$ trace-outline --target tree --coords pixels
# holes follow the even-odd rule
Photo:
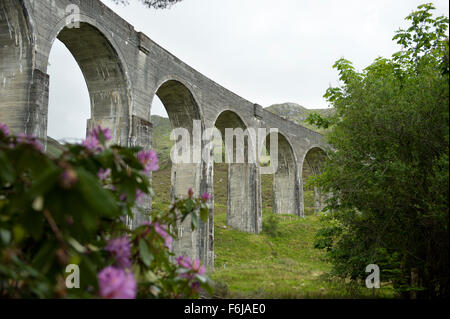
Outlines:
[[[150,7],[148,8],[160,9],[164,9],[169,8],[173,5],[177,3],[183,1],[181,0],[140,0],[144,5]],[[111,0],[117,3],[128,4],[128,0]]]
[[[389,59],[380,57],[361,72],[355,70],[350,61],[343,59],[338,60],[334,66],[339,72],[341,86],[328,88],[325,96],[336,111],[332,116],[325,118],[317,114],[310,116],[309,122],[316,125],[331,128],[327,138],[333,149],[328,152],[329,156],[322,175],[316,178],[313,182],[331,195],[327,205],[331,212],[325,216],[329,225],[318,232],[316,238],[316,248],[327,249],[327,255],[333,263],[333,272],[338,276],[355,279],[364,279],[367,275],[364,268],[369,264],[378,264],[381,270],[381,280],[392,282],[398,294],[408,297],[448,297],[449,293],[449,116],[449,50],[447,33],[449,17],[433,17],[431,12],[434,8],[432,4],[423,4],[405,18],[412,24],[405,30],[398,30],[393,38],[403,48]]]

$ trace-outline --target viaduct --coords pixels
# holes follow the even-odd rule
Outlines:
[[[173,127],[182,127],[192,131],[194,120],[200,120],[203,128],[218,128],[221,132],[226,128],[278,128],[278,158],[279,166],[273,178],[274,212],[304,216],[302,170],[317,171],[324,154],[325,143],[321,135],[297,124],[283,119],[236,95],[195,70],[161,47],[116,14],[99,0],[0,0],[0,121],[8,125],[13,133],[25,132],[46,141],[49,86],[49,76],[47,70],[51,48],[56,38],[63,42],[79,64],[88,87],[91,105],[91,116],[87,124],[87,128],[99,125],[110,128],[113,133],[113,142],[121,145],[151,148],[152,142],[151,106],[155,95],[163,102]],[[262,227],[260,166],[250,163],[229,164],[227,219],[229,226],[245,232],[258,233]],[[172,164],[172,196],[185,196],[189,187],[193,188],[196,195],[206,192],[213,194],[213,162],[194,164]],[[214,216],[212,208],[209,220],[193,233],[188,225],[180,225],[185,228],[181,237],[174,245],[175,253],[202,259],[209,266],[214,266]],[[131,223],[138,226],[146,217],[136,213]],[[151,198],[147,198],[142,208],[151,210]],[[71,17],[78,9],[79,14],[76,22]],[[321,206],[320,201],[316,199],[316,205]]]

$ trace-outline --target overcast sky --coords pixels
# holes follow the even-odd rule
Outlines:
[[[157,43],[201,73],[246,99],[265,107],[275,103],[294,102],[308,108],[324,108],[328,106],[323,96],[327,87],[337,85],[337,73],[332,67],[335,61],[342,57],[352,61],[358,70],[366,67],[378,56],[388,57],[399,49],[392,40],[395,30],[405,25],[404,18],[424,0],[379,0],[375,1],[345,0],[185,0],[168,10],[145,9],[137,0],[129,0],[130,6],[115,5],[109,0],[102,0],[138,30],[143,32]],[[60,139],[69,137],[84,138],[86,122],[90,115],[88,91],[82,75],[75,61],[63,44],[56,40],[51,52],[49,69],[50,79],[49,124],[48,135]],[[436,13],[448,15],[449,5],[447,0],[435,0]],[[153,103],[152,114],[167,116],[161,103]]]

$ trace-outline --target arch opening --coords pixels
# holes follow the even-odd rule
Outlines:
[[[87,23],[81,22],[79,28],[70,28],[66,27],[61,30],[56,38],[66,47],[77,63],[86,84],[89,96],[89,109],[90,117],[84,125],[88,127],[83,131],[86,131],[98,125],[110,128],[112,132],[113,138],[112,143],[127,145],[128,141],[129,120],[128,117],[130,103],[128,89],[128,82],[124,71],[124,67],[116,51],[112,45],[99,29]],[[82,125],[81,120],[73,124],[77,127],[77,135],[81,135],[79,126]],[[57,108],[66,108],[66,105],[58,105]],[[50,105],[50,112],[53,112],[53,105]],[[71,132],[67,132],[66,135],[71,135]],[[52,115],[51,120],[56,120]],[[48,125],[53,128],[53,123]],[[51,83],[49,87],[54,87]],[[49,82],[52,83],[52,77]]]
[[[304,211],[304,215],[310,215],[322,211],[325,207],[326,195],[321,192],[318,188],[306,184],[310,177],[314,175],[320,175],[322,171],[323,166],[326,160],[326,152],[322,148],[318,147],[313,147],[307,152],[303,162],[302,169],[302,179]]]
[[[157,149],[161,164],[159,170],[153,173],[152,184],[156,190],[152,208],[157,209],[165,207],[176,198],[182,198],[187,196],[189,188],[193,188],[194,196],[199,196],[204,189],[203,180],[202,162],[193,162],[193,137],[195,124],[202,126],[199,107],[190,89],[182,83],[176,80],[168,80],[157,89],[152,104],[152,113],[154,107],[158,107],[158,115],[151,115],[153,126],[153,148]],[[208,223],[202,223],[197,230],[192,231],[189,217],[183,223],[178,224],[178,239],[173,246],[173,251],[177,256],[182,255],[207,261],[208,241],[207,243]],[[190,160],[186,162],[173,162],[171,158],[171,151],[176,141],[170,140],[172,130],[180,128],[186,130],[189,140],[190,152],[189,156]],[[174,135],[177,140],[182,137]],[[167,117],[161,116],[166,114]]]
[[[214,200],[216,204],[215,219],[217,216],[217,223],[222,223],[241,231],[253,233],[259,233],[262,227],[261,214],[261,205],[259,200],[260,186],[257,165],[251,155],[252,150],[252,146],[255,142],[252,136],[246,133],[247,126],[238,114],[230,110],[226,110],[219,114],[214,124],[215,128],[220,132],[221,138],[220,142],[223,150],[219,157],[215,156],[214,171]]]
[[[71,53],[60,40],[56,39],[50,53],[49,62],[47,72],[50,78],[49,87],[48,120],[47,135],[48,149],[53,139],[60,142],[76,142],[85,138],[86,132],[86,125],[87,121],[90,117],[91,112],[89,92],[85,79],[77,62]]]
[[[279,133],[277,134],[278,142],[278,154],[274,154],[277,158],[277,170],[271,175],[266,174],[261,176],[263,187],[262,191],[263,206],[272,208],[273,213],[278,214],[287,214],[300,216],[300,210],[298,194],[298,186],[296,160],[291,144],[283,134]],[[271,165],[270,158],[271,157],[270,150],[270,134],[266,138],[263,150],[263,161],[262,165]],[[271,189],[263,186],[270,185],[269,184],[273,185]]]

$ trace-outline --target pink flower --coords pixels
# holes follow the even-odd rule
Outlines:
[[[207,272],[204,265],[201,265],[201,263],[200,259],[197,259],[193,261],[188,257],[182,256],[177,257],[177,262],[180,267],[191,270],[192,272],[196,274],[203,275]]]
[[[188,194],[189,198],[192,198],[194,194],[193,188],[191,186],[188,191]]]
[[[98,128],[94,128],[93,132],[92,130],[92,135],[96,137],[99,140],[101,140],[102,134],[106,142],[112,139],[112,134],[110,129],[108,128],[102,129],[101,126],[96,127]]]
[[[82,143],[82,145],[86,147],[89,150],[95,152],[101,152],[103,148],[102,149],[102,144],[101,142],[104,138],[104,141],[107,141],[113,138],[110,129],[108,128],[103,129],[99,126],[88,132],[88,136],[86,138]]]
[[[0,132],[2,132],[5,137],[9,135],[10,133],[8,126],[6,124],[0,123]]]
[[[155,232],[161,236],[165,241],[165,246],[170,249],[173,241],[173,239],[167,232],[167,226],[165,225],[161,225],[158,223],[154,223],[153,225],[155,229]]]
[[[110,266],[103,269],[98,275],[99,288],[99,292],[101,297],[107,299],[135,299],[137,291],[137,284],[133,274],[122,269],[118,269]]]
[[[17,137],[17,142],[20,144],[27,144],[32,146],[38,151],[42,152],[43,148],[43,147],[40,143],[34,136],[25,134],[26,133],[19,133]]]
[[[144,150],[141,150],[137,155],[137,157],[140,162],[144,168],[144,172],[148,173],[152,171],[156,171],[159,169],[158,160],[159,162],[156,151],[152,150],[148,151]]]
[[[68,189],[74,186],[76,183],[78,179],[77,173],[71,168],[69,167],[65,169],[64,170],[60,177],[60,183],[63,188]]]
[[[88,150],[93,151],[101,151],[101,149],[102,149],[98,140],[95,136],[90,136],[90,135],[86,137],[86,138],[82,143],[83,147],[84,145]]]
[[[100,169],[97,174],[97,176],[101,181],[105,181],[106,180],[110,177],[111,173],[111,169],[110,168],[106,169],[100,168]]]
[[[123,236],[110,240],[105,247],[105,250],[110,252],[114,257],[116,261],[117,266],[123,269],[131,267],[131,245],[129,240],[127,236]]]
[[[178,265],[179,266],[183,268],[187,269],[191,268],[192,262],[190,258],[188,257],[183,256],[179,256],[176,260]]]
[[[192,266],[192,270],[196,273],[200,275],[204,275],[206,272],[205,266],[203,265],[201,265],[201,263],[200,259],[196,259],[193,263]]]
[[[206,192],[202,194],[201,197],[203,203],[205,203],[213,197],[208,193]]]
[[[179,274],[179,277],[183,278],[189,281],[193,281],[190,284],[190,288],[194,291],[198,291],[200,288],[200,284],[198,281],[194,281],[196,275],[200,275],[203,276],[206,272],[205,266],[201,265],[201,261],[198,259],[192,262],[190,258],[183,256],[179,256],[177,259],[177,263],[179,267],[184,268],[183,272]]]
[[[136,194],[136,201],[140,204],[142,204],[145,197],[145,193],[139,189],[137,189]]]

